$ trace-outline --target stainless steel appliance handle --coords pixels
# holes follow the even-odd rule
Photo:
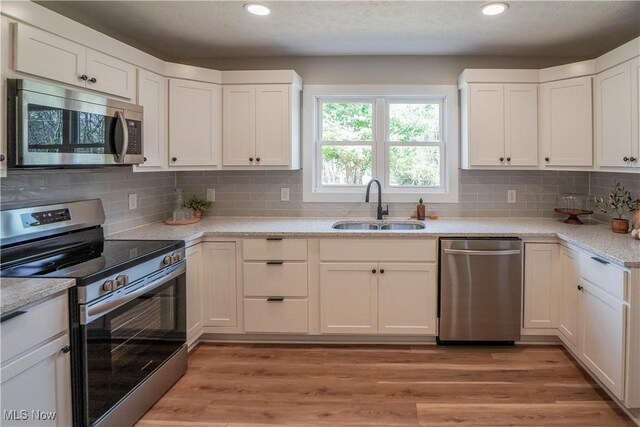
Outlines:
[[[123,140],[120,154],[117,151],[115,154],[115,160],[119,163],[123,163],[128,149],[129,137],[128,132],[128,128],[126,120],[122,111],[116,111],[116,118],[118,121],[120,127],[123,134]],[[117,144],[116,147],[117,150]]]
[[[123,295],[112,300],[108,300],[101,303],[98,303],[88,308],[85,316],[81,320],[81,324],[87,324],[99,317],[119,307],[160,286],[170,280],[186,272],[186,265],[184,262],[182,266],[169,274],[162,277],[130,293]]]
[[[444,249],[444,254],[457,255],[463,255],[486,256],[496,256],[517,255],[521,254],[521,250],[470,250],[448,249]]]

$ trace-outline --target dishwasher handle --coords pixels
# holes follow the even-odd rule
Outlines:
[[[444,254],[453,255],[461,255],[484,256],[499,256],[520,255],[522,251],[518,249],[510,250],[482,250],[450,249],[444,248]]]

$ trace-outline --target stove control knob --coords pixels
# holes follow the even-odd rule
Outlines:
[[[179,253],[173,253],[171,256],[172,262],[176,262],[180,261],[181,257]]]
[[[129,277],[126,275],[119,275],[115,280],[117,287],[119,287],[127,285],[129,282]]]
[[[103,291],[108,292],[115,290],[117,286],[114,280],[108,280],[103,283],[102,288]]]
[[[173,261],[172,258],[172,256],[168,255],[163,258],[163,264],[166,266],[171,265]]]

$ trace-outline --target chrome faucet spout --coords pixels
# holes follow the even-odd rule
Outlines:
[[[372,178],[369,182],[367,186],[365,198],[365,202],[368,203],[370,199],[370,191],[371,187],[374,182],[378,185],[378,193],[377,214],[377,219],[382,220],[384,215],[389,215],[388,204],[386,209],[382,209],[382,189],[380,181],[376,178]]]

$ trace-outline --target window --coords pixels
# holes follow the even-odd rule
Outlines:
[[[304,158],[304,201],[362,201],[365,185],[375,176],[382,182],[386,201],[417,201],[416,194],[430,202],[457,202],[457,91],[456,86],[416,87],[304,86]]]

